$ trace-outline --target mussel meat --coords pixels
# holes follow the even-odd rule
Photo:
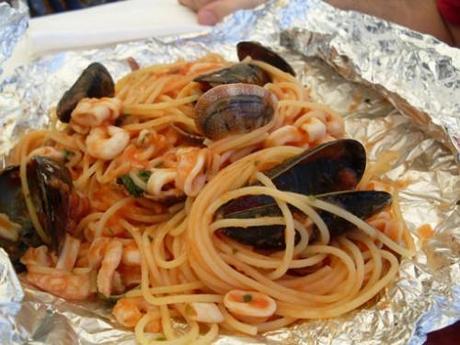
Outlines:
[[[197,114],[195,121],[198,129],[204,136],[213,140],[217,140],[233,134],[247,133],[264,125],[270,122],[273,118],[276,107],[276,99],[270,92],[262,87],[255,85],[238,83],[217,86],[208,91],[199,98],[195,107]]]
[[[349,212],[362,219],[366,219],[382,210],[386,207],[391,204],[391,196],[388,192],[374,191],[346,191],[316,196],[320,199],[339,206]],[[278,225],[271,226],[258,226],[246,228],[227,228],[219,230],[218,232],[235,240],[243,244],[250,245],[257,249],[264,250],[281,250],[285,248],[284,226]],[[342,218],[325,211],[319,211],[318,213],[328,227],[332,236],[337,236],[355,227],[354,225]],[[226,215],[226,218],[255,218],[263,216],[281,216],[281,212],[276,206],[270,205],[266,205],[257,208]],[[295,243],[300,240],[300,235],[296,232]]]
[[[27,178],[32,202],[36,210],[39,221],[49,239],[44,239],[40,237],[32,225],[22,190],[19,168],[18,166],[9,167],[0,173],[0,215],[3,215],[3,219],[8,219],[6,231],[18,231],[14,236],[4,236],[3,230],[0,234],[0,246],[6,250],[16,268],[20,269],[19,259],[28,247],[36,247],[43,244],[49,245],[53,250],[57,251],[64,238],[70,213],[70,197],[72,190],[72,183],[69,171],[63,164],[51,159],[37,156],[32,158],[27,166]]]
[[[251,84],[262,86],[272,81],[271,80],[270,76],[261,68],[255,65],[244,63],[238,63],[229,67],[197,77],[193,80],[199,82],[203,87],[205,91],[216,86],[226,84],[234,84],[238,83]]]
[[[269,170],[264,172],[273,182],[278,189],[298,193],[305,195],[315,195],[354,189],[360,180],[364,172],[366,165],[366,154],[365,149],[361,143],[352,139],[341,139],[322,144],[311,149],[307,149],[301,154],[285,161],[279,165]],[[245,196],[237,199],[225,205],[222,210],[224,215],[246,210],[260,206],[270,204],[274,204],[274,200],[266,196]]]
[[[65,92],[58,104],[57,109],[57,117],[63,122],[70,122],[71,114],[81,99],[86,98],[92,98],[113,97],[115,92],[114,82],[108,70],[101,64],[96,62],[91,64],[85,69],[77,80],[70,89]]]
[[[240,61],[244,60],[249,55],[253,60],[257,60],[265,62],[281,70],[294,76],[296,76],[294,69],[286,61],[286,60],[270,49],[257,42],[251,41],[242,41],[237,44],[237,51],[238,57]]]

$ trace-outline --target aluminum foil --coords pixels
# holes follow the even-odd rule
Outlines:
[[[254,11],[238,12],[207,34],[156,39],[79,52],[67,52],[42,58],[31,64],[20,68],[0,86],[0,157],[4,157],[20,134],[26,129],[46,126],[48,108],[55,104],[62,93],[75,79],[86,65],[93,61],[103,62],[116,78],[130,71],[126,59],[133,56],[141,65],[170,62],[179,58],[194,59],[210,52],[219,52],[229,59],[236,60],[235,43],[241,40],[257,40],[278,50],[292,63],[302,81],[309,86],[314,98],[329,105],[344,115],[349,136],[372,144],[368,154],[373,159],[386,150],[397,150],[401,156],[387,176],[411,182],[400,192],[401,204],[404,217],[416,240],[417,254],[415,258],[402,261],[399,278],[376,299],[357,310],[337,319],[302,322],[290,327],[255,338],[226,335],[219,336],[217,344],[423,344],[427,332],[447,326],[460,318],[460,210],[457,205],[460,189],[458,157],[460,102],[459,52],[427,36],[359,14],[338,11],[318,0],[274,1]],[[73,304],[34,289],[24,284],[20,288],[11,266],[4,253],[0,253],[0,344],[135,344],[132,332],[117,328],[110,316],[109,307],[99,304]],[[423,224],[430,224],[436,231],[431,239],[418,239],[416,229]]]
[[[27,27],[28,19],[28,8],[22,1],[14,0],[10,4],[6,2],[1,2],[0,5],[0,77],[2,73],[2,65],[10,56],[18,40],[24,33]]]

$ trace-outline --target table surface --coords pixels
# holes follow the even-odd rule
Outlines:
[[[87,48],[98,45],[175,34],[202,32],[209,30],[209,28],[198,25],[194,14],[189,10],[179,5],[177,0],[130,0],[91,8],[83,10],[41,17],[32,19],[26,35],[19,43],[5,69],[7,75],[16,67],[44,54],[70,49],[76,49]],[[428,335],[426,345],[455,345],[460,344],[460,321],[456,324]]]

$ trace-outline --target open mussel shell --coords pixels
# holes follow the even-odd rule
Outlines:
[[[383,191],[351,191],[349,192],[343,192],[333,193],[317,196],[318,198],[322,200],[338,206],[346,210],[361,219],[366,219],[381,211],[392,203],[392,199],[391,194]],[[346,220],[338,216],[325,211],[319,211],[320,216],[328,227],[332,236],[337,236],[355,227]]]
[[[278,189],[306,195],[316,195],[354,189],[361,179],[366,166],[366,154],[365,149],[361,143],[352,139],[341,139],[322,144],[312,149],[308,149],[301,154],[289,159],[269,170],[264,172],[273,182]],[[225,214],[233,213],[246,210],[263,205],[274,204],[274,200],[267,196],[245,196],[232,201],[224,206],[221,211]]]
[[[70,213],[70,197],[72,190],[72,181],[69,170],[61,162],[47,158],[38,156],[31,159],[27,166],[27,173],[29,186],[32,199],[35,206],[40,223],[51,239],[51,245],[54,250],[58,250],[59,245],[63,242]]]
[[[289,65],[289,63],[275,52],[268,48],[257,42],[251,41],[242,41],[237,44],[237,51],[238,57],[240,61],[244,60],[248,56],[255,60],[263,61],[281,70],[294,76],[296,76],[294,69]]]
[[[270,77],[264,70],[257,66],[245,63],[238,63],[229,67],[200,76],[194,79],[195,82],[199,82],[204,88],[206,90],[219,85],[228,84],[234,84],[238,83],[251,84],[262,86],[272,81]]]
[[[42,244],[41,239],[35,231],[29,216],[21,188],[21,181],[19,171],[19,166],[10,167],[0,172],[0,213],[7,217],[8,222],[4,217],[0,228],[2,228],[0,234],[0,245],[9,255],[16,269],[20,269],[19,259],[28,247],[36,247]],[[13,228],[12,223],[19,225],[20,229]]]
[[[364,220],[379,212],[391,204],[391,196],[388,192],[374,191],[347,191],[316,196],[322,200],[336,205]],[[271,226],[260,226],[244,228],[227,228],[219,230],[218,233],[222,234],[236,241],[246,245],[250,245],[257,249],[264,250],[281,250],[285,248],[285,233],[284,226],[276,225]],[[328,227],[332,236],[338,236],[349,230],[354,228],[354,225],[342,218],[325,211],[319,211],[318,213]],[[278,207],[273,205],[267,205],[231,214],[226,215],[225,218],[254,218],[266,216],[280,216],[281,213]],[[295,244],[300,240],[300,235],[296,233]]]
[[[255,85],[238,83],[217,86],[208,91],[199,98],[195,107],[197,115],[195,120],[198,130],[206,137],[213,140],[217,140],[231,135],[238,134],[247,133],[260,127],[270,122],[273,118],[276,106],[276,99],[270,92],[262,87]]]
[[[0,234],[0,246],[6,250],[16,267],[20,267],[18,261],[28,247],[35,247],[45,244],[50,245],[52,249],[57,251],[64,238],[70,211],[70,195],[72,191],[72,183],[69,171],[62,163],[43,157],[33,157],[27,165],[27,177],[31,199],[42,227],[50,239],[51,243],[45,243],[33,227],[22,190],[19,166],[9,167],[0,173],[0,213],[8,217],[9,221],[18,224],[20,228],[13,230],[18,232],[13,241],[12,237],[6,238]]]
[[[85,69],[77,80],[70,89],[65,92],[58,104],[57,109],[57,117],[63,122],[70,122],[71,114],[81,99],[86,98],[92,98],[113,97],[115,92],[114,82],[108,70],[101,64],[96,62],[91,64]]]

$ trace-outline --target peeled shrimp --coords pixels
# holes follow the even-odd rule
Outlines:
[[[73,300],[83,300],[88,298],[92,292],[90,274],[88,270],[84,273],[69,272],[64,270],[52,268],[56,265],[55,257],[49,254],[47,246],[41,246],[36,248],[30,247],[26,252],[21,259],[22,263],[27,266],[27,271],[26,278],[28,282],[43,290],[63,298]],[[73,242],[70,238],[68,242]],[[70,243],[71,248],[73,243]],[[73,239],[75,241],[80,241]]]
[[[135,297],[133,298],[122,298],[118,300],[112,312],[117,321],[122,325],[129,328],[134,328],[143,315],[148,312],[157,312],[158,318],[154,318],[147,324],[146,329],[147,332],[157,333],[161,330],[161,326],[160,315],[157,307],[150,305],[141,297]]]
[[[102,98],[84,98],[80,101],[72,112],[71,117],[71,122],[84,127],[96,127],[106,123],[109,124],[113,124],[115,120],[119,117],[121,110],[122,104],[121,100],[114,98],[109,98],[106,97]]]
[[[97,127],[92,129],[86,139],[86,144],[87,152],[92,156],[104,160],[111,160],[120,154],[128,144],[130,139],[129,133],[123,129],[115,126],[109,126],[107,127]]]
[[[111,295],[113,287],[113,281],[115,272],[121,261],[123,251],[123,247],[121,241],[113,239],[109,242],[105,250],[105,254],[102,262],[101,267],[97,275],[97,283],[98,291],[108,298]]]
[[[123,247],[122,264],[126,266],[141,266],[141,255],[136,243],[133,239],[124,243],[123,242]]]
[[[56,270],[55,272],[46,273],[40,272],[35,273],[32,271],[28,271],[26,278],[30,283],[45,291],[49,292],[55,295],[66,299],[75,300],[86,300],[91,294],[91,281],[89,273],[79,274]]]

